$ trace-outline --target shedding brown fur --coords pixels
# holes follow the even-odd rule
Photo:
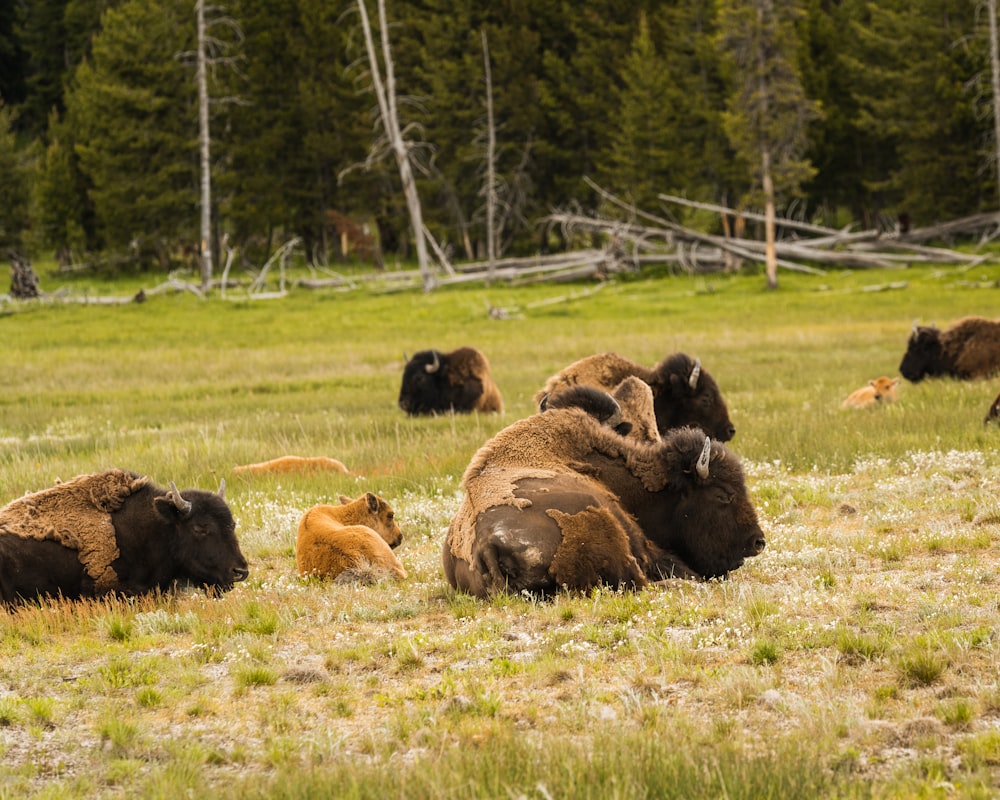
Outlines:
[[[26,495],[0,508],[0,534],[11,534],[27,538],[54,540],[63,546],[77,551],[79,560],[99,591],[118,585],[118,577],[110,565],[120,556],[111,513],[119,509],[130,495],[147,484],[149,479],[118,469],[111,469],[103,472],[81,475],[48,489]]]
[[[316,505],[305,512],[299,523],[296,544],[296,561],[299,574],[303,576],[314,576],[331,579],[362,573],[367,566],[400,578],[407,578],[407,573],[391,549],[400,543],[403,534],[395,520],[392,508],[381,498],[369,492],[355,500],[340,495],[341,505]]]
[[[233,474],[281,474],[329,471],[346,474],[350,471],[343,463],[335,459],[323,456],[306,457],[287,455],[263,462],[237,466],[233,468]]]

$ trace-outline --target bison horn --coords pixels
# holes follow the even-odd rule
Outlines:
[[[218,492],[219,497],[224,500],[225,498],[225,492],[226,486],[224,477],[220,481],[220,486]]]
[[[173,480],[170,484],[170,488],[168,495],[175,506],[182,514],[186,514],[190,513],[192,506],[191,502],[184,499],[178,490]]]
[[[709,479],[709,465],[711,453],[711,438],[706,436],[705,444],[696,464],[696,470],[699,477],[703,480]]]
[[[437,352],[433,350],[433,363],[425,366],[426,373],[436,373],[440,367],[440,363]]]
[[[700,359],[696,359],[688,381],[691,389],[695,390],[697,387],[698,380],[700,376],[701,368]]]

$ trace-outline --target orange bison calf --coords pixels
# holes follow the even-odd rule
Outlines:
[[[317,505],[306,511],[299,523],[296,544],[296,558],[299,575],[327,578],[358,579],[367,568],[388,573],[398,578],[405,578],[407,573],[391,549],[402,541],[402,533],[394,517],[393,509],[381,498],[369,492],[356,500],[340,495],[341,505]]]
[[[899,378],[880,377],[871,381],[868,385],[854,391],[843,401],[842,408],[859,409],[872,407],[878,405],[892,403],[898,399],[898,388]]]

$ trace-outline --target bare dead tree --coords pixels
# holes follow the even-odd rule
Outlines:
[[[495,222],[497,198],[495,169],[496,137],[493,112],[493,102],[491,68],[486,30],[484,27],[481,32],[484,61],[484,69],[486,89],[487,117],[487,149],[486,168],[487,172],[485,189],[486,197],[487,259],[489,264],[488,281],[492,281],[493,277],[494,265],[497,255]]]
[[[998,44],[997,6],[996,0],[988,0],[987,12],[989,20],[990,55],[992,82],[992,101],[994,125],[994,141],[995,167],[997,171],[998,183],[998,190],[1000,190],[1000,44]]]
[[[385,0],[377,0],[381,51],[376,50],[366,6],[366,0],[357,0],[369,63],[373,90],[378,104],[380,120],[391,149],[395,157],[410,218],[420,271],[425,291],[430,291],[434,285],[434,279],[430,271],[427,245],[420,201],[411,160],[411,145],[405,137],[400,125],[397,104],[394,69],[389,38]],[[380,51],[383,64],[378,63]],[[383,66],[385,71],[384,82],[382,74]]]
[[[214,271],[212,237],[211,135],[210,124],[210,108],[213,102],[240,103],[238,98],[211,98],[209,90],[209,70],[217,65],[224,65],[235,69],[239,57],[226,55],[234,44],[243,40],[242,30],[236,20],[224,14],[222,7],[206,6],[205,0],[196,0],[197,39],[196,50],[193,54],[196,66],[196,80],[198,92],[200,182],[200,258],[201,288],[204,293],[210,288]],[[211,34],[211,30],[217,27],[225,28],[230,37],[229,41]],[[182,53],[181,58],[190,58],[192,53]]]

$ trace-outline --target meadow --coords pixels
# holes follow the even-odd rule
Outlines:
[[[472,286],[422,293],[294,289],[279,301],[169,293],[121,306],[0,302],[0,504],[74,475],[119,465],[160,482],[215,490],[223,480],[251,577],[218,599],[189,588],[166,596],[0,607],[0,799],[113,798],[821,798],[995,797],[1000,789],[1000,430],[982,423],[1000,380],[904,382],[896,405],[859,412],[839,408],[846,394],[881,374],[895,376],[914,320],[944,326],[969,313],[1000,318],[1000,266],[989,263],[965,269],[918,266],[889,271],[831,271],[822,276],[782,273],[778,291],[766,291],[762,274],[622,276],[604,285]],[[482,601],[449,590],[439,566],[444,531],[460,500],[460,476],[473,453],[497,430],[533,412],[532,397],[551,373],[582,356],[608,349],[650,365],[679,350],[701,358],[727,399],[738,434],[728,446],[741,458],[769,545],[724,582],[675,582],[637,592],[604,590],[543,601],[521,595]],[[396,553],[410,573],[406,580],[339,585],[296,576],[293,545],[298,518],[310,505],[372,490],[393,504],[405,537]],[[507,407],[503,414],[409,419],[395,406],[405,353],[474,344],[487,354]],[[232,467],[285,454],[333,456],[351,473],[270,477],[233,475]],[[142,278],[112,283],[77,278],[65,291],[131,295]]]

